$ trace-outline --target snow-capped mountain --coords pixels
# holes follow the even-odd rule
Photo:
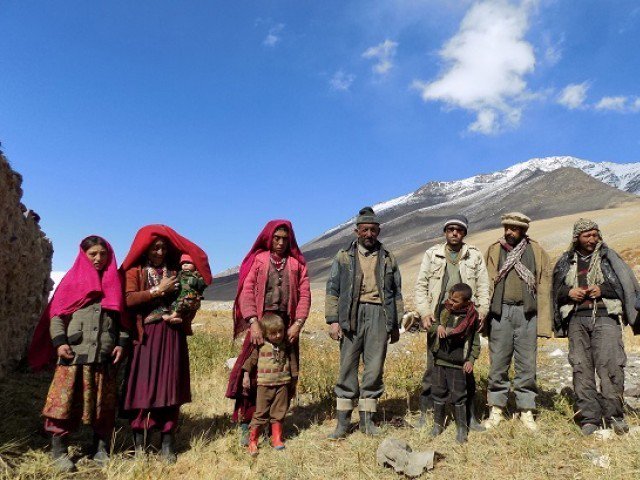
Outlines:
[[[441,198],[442,203],[448,201],[484,190],[499,190],[524,173],[549,172],[565,167],[576,168],[581,170],[594,178],[623,191],[640,195],[640,163],[619,164],[610,162],[597,163],[569,156],[552,156],[554,157],[535,158],[514,165],[506,169],[489,174],[481,174],[460,180],[448,182],[430,182],[414,192],[374,205],[374,210],[379,214],[406,204],[417,203],[427,196]]]
[[[530,216],[534,221],[545,219],[582,212],[600,210],[635,201],[640,206],[640,163],[624,164],[591,162],[573,157],[548,157],[532,159],[493,173],[476,175],[465,179],[447,182],[429,182],[411,193],[374,205],[382,224],[382,241],[396,252],[400,261],[422,254],[427,246],[442,239],[442,221],[452,214],[463,213],[469,220],[471,233],[499,227],[501,214],[510,211],[520,211]],[[326,277],[331,260],[339,248],[346,246],[353,238],[353,217],[302,246],[312,278],[319,282]],[[227,299],[234,294],[237,275],[221,275],[210,292],[211,299]]]

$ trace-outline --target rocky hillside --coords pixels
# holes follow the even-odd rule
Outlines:
[[[53,249],[51,243],[38,226],[39,217],[21,203],[22,193],[22,177],[11,168],[6,158],[0,153],[0,327],[0,377],[4,376],[13,366],[23,358],[34,327],[46,303],[51,286],[50,275]]]

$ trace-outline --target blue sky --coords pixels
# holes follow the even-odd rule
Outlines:
[[[149,223],[166,223],[200,244],[209,254],[216,272],[238,263],[267,219],[282,217],[291,219],[303,243],[356,213],[360,207],[404,194],[431,180],[450,180],[499,169],[535,156],[572,155],[595,161],[631,162],[640,160],[640,63],[636,57],[640,38],[640,4],[636,1],[467,0],[325,1],[112,1],[108,2],[4,0],[0,4],[0,142],[13,167],[24,175],[24,203],[41,215],[43,228],[55,244],[54,270],[69,268],[81,237],[97,232],[112,242],[121,261],[137,228]]]

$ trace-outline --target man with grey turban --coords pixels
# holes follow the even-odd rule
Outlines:
[[[594,221],[582,218],[574,224],[572,243],[555,265],[553,276],[554,319],[556,336],[569,336],[569,360],[573,368],[573,384],[576,397],[576,406],[583,435],[590,435],[603,426],[611,426],[619,436],[630,430],[623,416],[624,368],[626,358],[622,338],[622,325],[631,324],[635,331],[639,326],[634,304],[640,289],[633,273],[617,253],[603,242],[599,227]],[[596,373],[600,380],[600,392],[597,387]]]

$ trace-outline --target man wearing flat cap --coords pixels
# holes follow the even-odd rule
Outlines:
[[[612,427],[618,435],[630,431],[624,416],[623,406],[625,353],[622,337],[622,326],[629,323],[636,332],[640,326],[634,306],[640,288],[632,271],[616,252],[604,243],[598,225],[592,220],[581,218],[574,225],[571,245],[555,265],[553,279],[554,321],[557,336],[569,338],[569,360],[573,368],[573,385],[576,398],[577,417],[584,435],[590,435],[603,426]],[[600,388],[596,387],[596,373],[600,380]]]
[[[509,369],[513,359],[515,374],[513,386],[517,408],[520,412],[520,418],[525,427],[533,431],[538,430],[532,413],[536,408],[537,385],[536,378],[537,337],[552,337],[551,302],[551,267],[548,255],[539,244],[527,235],[531,219],[523,213],[514,212],[502,215],[501,220],[505,235],[489,247],[485,259],[493,291],[491,299],[488,327],[490,358],[487,398],[488,404],[491,408],[490,415],[484,426],[494,428],[502,421],[510,390]]]
[[[463,214],[448,216],[443,223],[445,242],[433,246],[425,252],[418,274],[415,289],[415,304],[425,329],[429,329],[435,319],[439,317],[444,307],[448,292],[453,285],[464,283],[471,287],[473,294],[472,300],[476,307],[481,322],[483,322],[489,310],[489,281],[485,262],[479,249],[464,242],[468,227],[468,220]],[[431,346],[427,344],[427,363],[422,382],[422,392],[420,398],[421,417],[418,423],[419,428],[424,425],[427,411],[433,408],[433,401],[431,397],[431,389],[432,383],[431,374],[434,362]],[[472,372],[466,375],[467,385],[467,420],[469,428],[476,431],[485,430],[476,419],[474,403],[475,391],[475,380]]]
[[[398,324],[404,312],[400,272],[395,258],[377,239],[380,232],[380,223],[371,206],[361,209],[356,219],[355,240],[347,247],[340,250],[334,259],[327,282],[325,306],[325,316],[331,338],[340,342],[340,367],[338,380],[335,388],[338,423],[336,428],[329,438],[335,440],[344,438],[348,433],[352,411],[357,401],[360,417],[359,427],[361,432],[372,436],[379,432],[373,421],[373,416],[377,410],[377,401],[384,391],[383,370],[388,342],[394,343],[399,339]],[[360,356],[364,367],[362,379],[359,383],[358,372]]]

